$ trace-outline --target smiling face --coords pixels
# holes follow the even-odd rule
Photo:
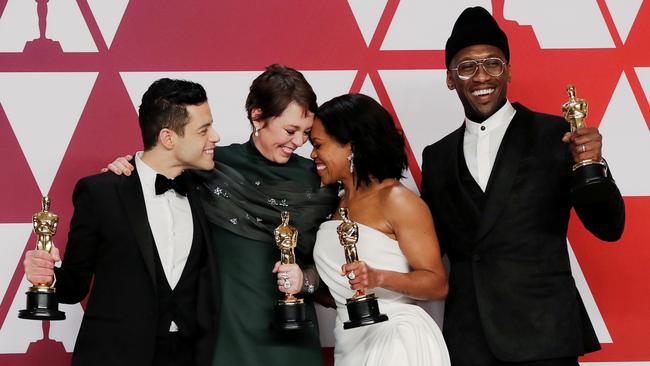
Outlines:
[[[317,168],[317,172],[321,178],[321,182],[325,185],[327,185],[350,178],[353,175],[350,172],[350,164],[348,157],[352,151],[350,144],[342,144],[337,141],[330,135],[326,131],[321,121],[315,118],[311,133],[311,141],[313,148],[310,156],[314,161]]]
[[[504,72],[500,76],[496,77],[489,75],[481,65],[475,74],[467,80],[461,80],[455,71],[447,70],[447,85],[450,90],[455,89],[463,105],[466,117],[475,122],[481,122],[488,118],[498,110],[505,103],[507,95],[507,83],[511,80],[510,65],[506,64]],[[450,68],[455,68],[459,63],[469,60],[478,60],[493,57],[497,57],[506,62],[504,54],[499,48],[489,45],[474,45],[461,49],[452,59]]]
[[[209,106],[207,102],[197,105],[189,105],[185,107],[188,113],[188,122],[184,127],[183,137],[174,133],[175,145],[174,143],[173,151],[175,158],[184,169],[192,169],[209,170],[214,167],[214,151],[216,143],[221,139],[212,126],[213,120]]]
[[[261,115],[261,110],[258,108],[253,109],[251,113],[255,129],[259,129],[258,136],[253,135],[253,141],[257,149],[266,159],[279,164],[283,164],[287,163],[294,151],[305,143],[308,139],[314,119],[314,113],[307,110],[295,102],[291,102],[279,116],[264,120],[257,120],[255,117]]]

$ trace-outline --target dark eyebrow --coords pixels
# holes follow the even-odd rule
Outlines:
[[[206,128],[212,125],[213,123],[212,119],[211,121],[207,122],[199,127],[198,130],[200,130],[204,128]]]

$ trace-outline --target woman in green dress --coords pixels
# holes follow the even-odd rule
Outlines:
[[[203,180],[202,199],[215,251],[219,278],[213,281],[220,284],[219,326],[216,345],[201,344],[200,349],[215,347],[212,365],[268,366],[293,364],[323,366],[316,315],[311,295],[319,283],[312,256],[316,232],[319,226],[334,209],[338,200],[335,187],[321,187],[313,161],[296,155],[293,151],[307,142],[317,107],[316,96],[311,87],[299,71],[279,65],[271,65],[253,81],[246,102],[247,115],[254,131],[247,142],[217,148],[215,152],[215,169],[208,172],[194,172]],[[284,296],[283,292],[299,293],[306,298],[307,316],[314,323],[313,327],[299,331],[276,331],[271,328],[274,304]],[[297,265],[279,265],[280,252],[275,243],[273,231],[281,222],[281,211],[290,211],[290,224],[299,230],[298,243],[295,251]],[[108,166],[112,172],[129,174],[133,168],[125,158],[120,158]]]
[[[215,157],[215,169],[211,172],[201,173],[208,195],[203,201],[217,255],[220,277],[222,299],[217,342],[213,365],[323,365],[315,311],[311,300],[306,301],[308,316],[316,326],[304,331],[275,331],[270,328],[274,304],[284,296],[279,287],[287,284],[291,293],[308,293],[318,281],[312,255],[316,230],[336,206],[337,196],[332,188],[322,188],[313,161],[294,154],[294,150],[303,145],[308,139],[317,105],[316,96],[311,87],[299,71],[273,64],[252,83],[246,103],[248,117],[254,130],[248,142],[218,148]],[[290,211],[291,222],[299,231],[296,260],[305,275],[295,266],[278,264],[280,253],[274,241],[273,231],[281,222],[281,211]]]

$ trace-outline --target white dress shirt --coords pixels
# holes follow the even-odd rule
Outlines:
[[[190,205],[187,197],[180,195],[173,190],[169,190],[163,194],[155,195],[155,181],[157,172],[141,160],[142,151],[135,154],[135,163],[142,187],[148,220],[165,276],[171,288],[174,289],[180,278],[189,255],[193,238],[193,223]],[[173,321],[169,331],[178,331],[177,325]]]
[[[500,109],[487,119],[481,123],[474,122],[466,118],[463,148],[464,155],[467,166],[472,176],[479,186],[485,192],[489,179],[499,148],[509,124],[513,118],[516,111],[509,101],[507,101]]]

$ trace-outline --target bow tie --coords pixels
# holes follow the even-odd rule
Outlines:
[[[178,194],[183,196],[187,196],[187,189],[186,174],[182,174],[178,176],[174,179],[170,179],[160,174],[157,173],[155,183],[155,191],[156,195],[162,194],[171,189],[172,189]]]

